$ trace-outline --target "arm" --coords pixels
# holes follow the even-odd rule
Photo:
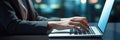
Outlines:
[[[0,16],[1,20],[0,18],[0,23],[3,25],[6,30],[8,34],[47,34],[46,31],[47,33],[47,28],[48,22],[46,21],[26,21],[18,19],[14,10],[10,4],[11,3],[7,2],[3,1],[4,2],[0,2],[1,7],[0,8]]]

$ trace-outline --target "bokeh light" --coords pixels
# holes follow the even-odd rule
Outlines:
[[[81,3],[85,4],[87,1],[88,0],[81,0]]]
[[[43,0],[35,0],[37,4],[38,3],[39,3]]]
[[[47,5],[46,4],[42,4],[41,3],[40,8],[43,9],[47,8]]]
[[[51,4],[50,7],[54,9],[57,9],[61,7],[57,4]]]
[[[97,9],[101,9],[102,6],[99,4],[95,4],[95,6],[93,6]]]
[[[97,3],[99,1],[97,0],[89,0],[89,2],[93,4],[93,3]]]

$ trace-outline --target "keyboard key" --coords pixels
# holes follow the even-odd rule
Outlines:
[[[78,34],[78,31],[74,29],[74,34]]]
[[[82,34],[86,34],[86,31],[82,28],[81,27]]]
[[[89,30],[90,34],[95,34],[93,30],[90,28],[90,32]]]
[[[74,33],[74,29],[72,27],[70,30],[70,34],[73,34]]]

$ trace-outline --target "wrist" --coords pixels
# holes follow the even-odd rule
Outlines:
[[[50,21],[48,22],[47,33],[50,33],[54,28],[56,24],[56,22],[54,21]]]
[[[54,29],[54,28],[56,24],[56,22],[54,21],[49,21],[48,23],[48,27],[52,29]]]

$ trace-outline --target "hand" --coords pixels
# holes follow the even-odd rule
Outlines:
[[[71,18],[62,18],[62,21],[52,21],[48,22],[49,27],[52,29],[56,29],[60,30],[73,28],[78,29],[76,30],[81,31],[80,28],[77,27],[79,26],[83,28],[87,31],[89,30],[89,28],[87,20],[85,17],[73,17]]]
[[[89,31],[89,25],[87,21],[87,18],[85,17],[74,17],[70,18],[70,21],[73,21],[69,23],[71,24],[69,25],[74,25],[79,26],[83,28],[87,31]],[[78,27],[75,27],[75,29],[80,30]]]
[[[73,25],[69,25],[70,21],[52,21],[48,22],[48,23],[52,30],[53,29],[61,30],[66,29],[70,29],[70,28],[75,26]]]

